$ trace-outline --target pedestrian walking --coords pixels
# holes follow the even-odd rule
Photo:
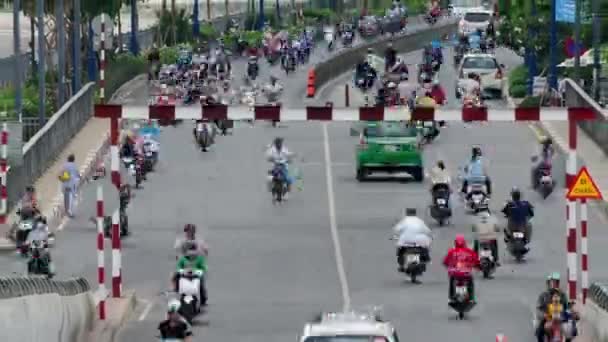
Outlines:
[[[67,157],[67,161],[64,165],[58,176],[61,183],[64,198],[64,202],[65,214],[70,217],[74,217],[73,212],[74,200],[76,195],[77,187],[79,183],[80,177],[77,167],[75,163],[75,157],[72,153]]]

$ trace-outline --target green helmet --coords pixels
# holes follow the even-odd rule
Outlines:
[[[173,299],[175,300],[170,300],[168,304],[168,312],[178,312],[178,311],[180,308],[181,304],[179,300],[177,300]]]
[[[559,281],[561,277],[559,272],[553,272],[547,277],[547,281],[551,281],[554,280]]]

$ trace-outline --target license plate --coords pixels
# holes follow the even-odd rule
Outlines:
[[[479,194],[477,194],[472,196],[473,201],[477,203],[481,201],[483,199],[483,195]]]
[[[456,294],[460,296],[463,296],[467,294],[467,288],[464,286],[460,286],[456,287]]]
[[[385,151],[390,152],[397,152],[398,150],[398,146],[394,145],[385,145],[384,148]]]
[[[544,176],[541,178],[541,182],[546,183],[550,183],[552,179],[551,178],[550,176]]]
[[[440,199],[442,198],[438,199],[437,198],[437,203],[440,205],[444,205],[448,202],[444,199]]]
[[[489,250],[482,250],[480,254],[481,257],[484,258],[491,258],[492,256],[491,251]]]
[[[410,254],[408,255],[407,256],[407,263],[419,263],[420,261],[420,256],[417,254]]]
[[[513,235],[515,238],[519,238],[523,239],[524,237],[524,233],[520,232],[514,232]]]

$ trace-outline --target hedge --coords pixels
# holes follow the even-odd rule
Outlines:
[[[508,82],[508,88],[510,96],[514,98],[521,98],[525,97],[527,92],[528,70],[525,65],[520,65],[515,68],[509,73]]]

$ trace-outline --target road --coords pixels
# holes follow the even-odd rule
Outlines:
[[[333,80],[320,89],[319,89],[317,98],[305,102],[310,103],[314,102],[319,103],[333,102],[335,106],[341,107],[345,107],[345,85],[349,86],[349,105],[353,107],[364,106],[366,103],[365,94],[353,85],[353,73],[347,73]],[[444,86],[448,100],[447,107],[455,107],[461,105],[461,101],[456,99],[454,89],[457,78],[457,71],[451,62],[453,58],[454,51],[452,47],[448,45],[444,50],[444,60],[448,62],[442,66],[439,76],[440,83]],[[503,48],[497,48],[496,55],[499,62],[507,67],[507,73],[513,68],[522,63],[522,58],[511,51]],[[401,59],[408,65],[410,75],[417,76],[417,64],[421,62],[422,50],[418,50],[410,53],[400,54]],[[485,101],[489,107],[498,107],[506,105],[505,101],[495,100]],[[375,94],[369,91],[368,96],[370,103],[373,103]]]
[[[531,309],[548,273],[557,270],[565,276],[565,204],[560,190],[544,201],[527,189],[530,165],[529,157],[536,149],[536,138],[526,123],[474,124],[451,123],[439,140],[424,151],[425,163],[428,168],[441,158],[453,171],[468,158],[471,145],[479,144],[490,161],[490,173],[494,181],[493,209],[498,210],[515,184],[536,207],[535,231],[528,262],[517,266],[504,251],[504,243],[500,243],[502,263],[493,281],[477,279],[478,303],[465,322],[456,321],[447,304],[447,278],[440,261],[456,234],[468,231],[469,218],[456,200],[452,227],[433,228],[436,235],[432,251],[433,262],[422,278],[423,285],[410,285],[397,270],[393,244],[388,240],[392,227],[405,207],[416,207],[425,218],[429,185],[386,178],[361,184],[355,181],[354,148],[357,138],[349,137],[349,123],[289,123],[275,130],[265,123],[237,124],[233,136],[221,137],[211,153],[201,153],[192,144],[190,124],[163,129],[161,159],[158,169],[137,193],[129,210],[132,236],[123,241],[123,276],[125,288],[135,290],[142,301],[132,322],[121,332],[120,341],[153,341],[157,324],[163,317],[166,299],[161,293],[167,289],[174,262],[173,241],[185,223],[195,223],[211,247],[209,280],[210,307],[194,330],[198,340],[283,341],[295,339],[307,319],[320,310],[339,310],[347,298],[355,308],[370,305],[382,305],[387,317],[394,322],[402,339],[441,341],[457,336],[465,340],[487,341],[501,331],[512,341],[532,341]],[[96,284],[95,226],[87,220],[95,211],[95,182],[84,187],[77,217],[68,223],[53,251],[60,278],[78,274]],[[273,206],[264,184],[265,173],[269,166],[263,159],[264,148],[276,134],[285,137],[288,147],[298,154],[295,166],[303,172],[303,187],[283,206]],[[588,218],[591,235],[589,243],[592,280],[608,280],[608,270],[601,264],[607,257],[608,233],[594,228],[608,223],[593,207]],[[13,256],[1,255],[0,273],[23,272],[24,263]],[[564,159],[560,155],[554,171],[558,180],[563,179]],[[117,197],[108,180],[103,182],[106,198]],[[447,69],[440,76],[444,84],[451,73]],[[106,266],[111,265],[108,247]],[[114,210],[116,200],[107,205]]]
[[[277,77],[284,86],[284,92],[281,98],[282,103],[288,103],[292,107],[296,107],[305,106],[304,95],[306,92],[306,87],[308,72],[311,66],[327,59],[341,51],[342,48],[339,43],[336,48],[329,53],[324,42],[320,41],[312,54],[308,63],[304,64],[298,66],[295,73],[285,74],[278,63],[273,66],[269,65],[263,57],[259,62],[260,68],[260,74],[254,83],[262,86],[268,83],[270,74]],[[123,103],[127,103],[135,105],[140,104],[147,104],[149,91],[146,83],[140,83],[130,88],[131,94]],[[232,74],[233,78],[231,84],[233,88],[238,88],[242,83],[243,76],[246,74],[247,64],[247,59],[238,57],[232,61],[233,70]],[[422,21],[421,17],[413,17],[409,27],[412,30],[428,25]],[[356,35],[353,46],[366,42],[357,35]],[[259,99],[262,103],[267,101],[263,98]]]

